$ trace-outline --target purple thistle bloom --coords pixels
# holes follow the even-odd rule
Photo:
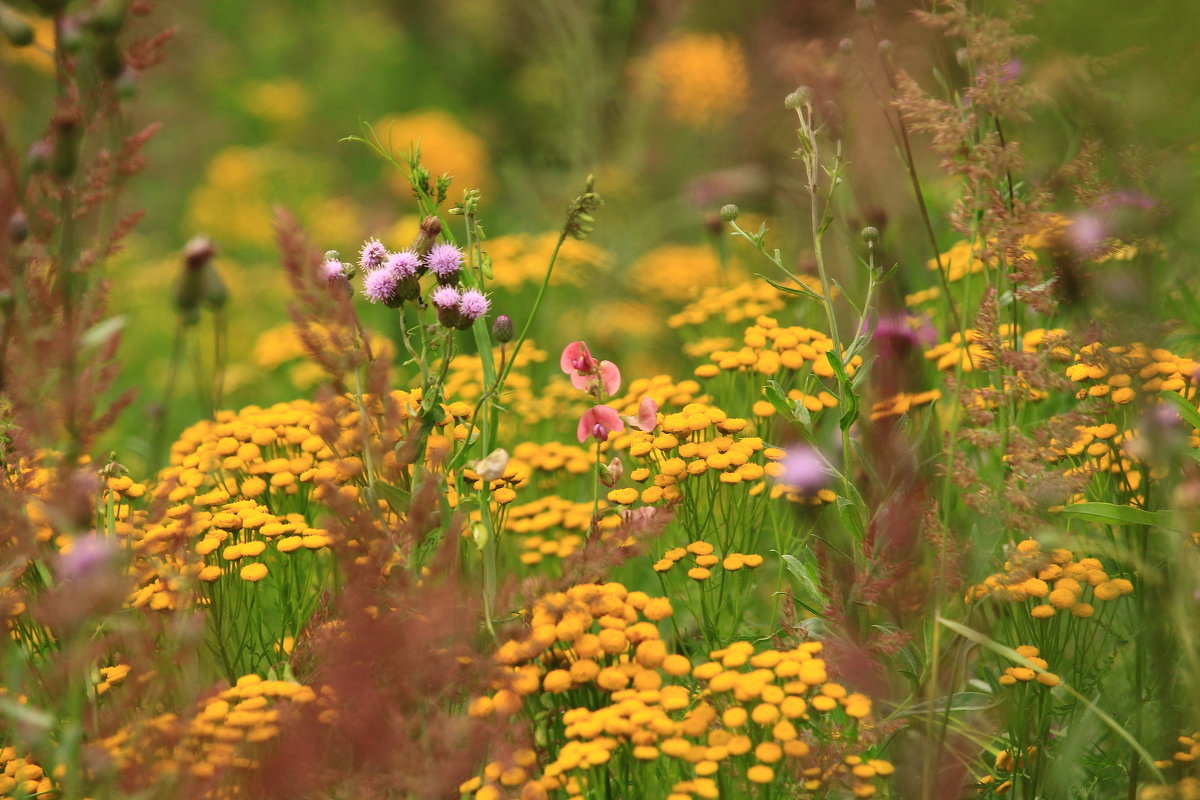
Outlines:
[[[780,479],[781,483],[802,493],[809,495],[814,494],[827,485],[830,473],[824,460],[818,452],[810,446],[802,444],[789,448],[783,461],[784,471]]]
[[[384,268],[393,272],[401,279],[415,276],[421,265],[419,257],[410,250],[406,249],[392,254],[387,260]]]
[[[388,257],[388,251],[378,239],[371,239],[364,244],[360,253],[360,266],[368,272],[378,269],[384,264]]]
[[[490,305],[489,301],[484,294],[474,289],[466,290],[462,295],[459,308],[464,318],[472,322],[476,319],[486,314]]]
[[[327,258],[321,263],[320,271],[323,278],[328,282],[332,282],[345,277],[345,266],[338,258]]]
[[[426,258],[426,266],[433,272],[440,283],[449,284],[455,283],[461,270],[463,255],[461,251],[453,245],[445,243],[433,246]]]
[[[377,269],[366,274],[363,283],[363,294],[370,302],[387,304],[393,299],[401,278],[393,270],[385,269]]]
[[[83,580],[101,573],[111,566],[117,554],[116,549],[108,539],[97,534],[93,533],[77,538],[72,544],[71,549],[60,556],[59,563],[59,574],[62,579],[68,581]]]
[[[440,286],[433,291],[430,298],[432,303],[440,309],[448,309],[457,308],[462,300],[458,290],[451,286]]]
[[[464,318],[460,312],[461,297],[457,289],[448,285],[443,285],[435,288],[430,297],[432,303],[436,309],[438,321],[447,328],[458,328],[463,326]]]

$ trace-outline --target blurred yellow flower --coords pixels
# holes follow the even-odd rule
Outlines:
[[[402,115],[393,115],[380,120],[374,126],[375,132],[385,147],[390,147],[393,156],[402,163],[411,145],[419,144],[422,160],[433,179],[447,172],[454,177],[450,197],[459,200],[464,189],[477,188],[487,193],[491,185],[486,147],[482,139],[444,110],[431,109]],[[388,179],[391,186],[401,196],[410,197],[410,190],[405,174],[389,168]]]
[[[652,77],[664,89],[670,115],[678,120],[696,126],[710,124],[733,115],[745,107],[748,83],[745,61],[741,47],[736,41],[718,35],[689,34],[659,45],[650,55],[649,62]]]
[[[697,296],[705,289],[725,283],[722,279],[722,267],[718,258],[711,248],[705,246],[667,245],[651,251],[640,258],[631,268],[630,273],[633,281],[645,295],[673,301],[685,301]]]
[[[248,85],[242,89],[241,100],[245,108],[252,114],[268,122],[278,124],[286,124],[300,121],[307,116],[310,106],[310,98],[301,84],[295,80],[281,79],[280,80],[255,82]]]
[[[513,234],[489,239],[484,242],[484,249],[493,260],[493,285],[509,289],[516,289],[526,283],[538,284],[543,279],[559,234],[555,231],[541,234]],[[590,242],[567,239],[563,244],[551,278],[551,284],[583,286],[595,278],[597,272],[607,271],[611,265],[611,254]]]

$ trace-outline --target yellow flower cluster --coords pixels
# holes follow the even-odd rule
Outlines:
[[[513,450],[512,458],[527,466],[529,475],[541,489],[556,484],[555,475],[562,470],[572,476],[586,474],[593,468],[596,459],[594,453],[581,447],[552,441],[543,443],[526,441],[517,445]]]
[[[1050,672],[1038,672],[1027,666],[1021,665],[1006,668],[1003,675],[998,678],[1000,685],[1010,687],[1022,682],[1028,683],[1035,680],[1043,686],[1050,687],[1058,685],[1061,681],[1058,675]],[[1039,648],[1031,645],[1022,645],[1015,648],[1016,652],[1038,667],[1042,670],[1048,670],[1048,662],[1039,657]]]
[[[787,295],[763,280],[756,279],[738,283],[728,287],[710,287],[703,289],[697,297],[680,311],[667,318],[667,325],[673,328],[707,326],[711,320],[719,320],[732,325],[772,313],[784,308]],[[800,276],[806,285],[820,293],[820,283],[807,276]]]
[[[258,582],[268,575],[268,565],[261,559],[269,548],[272,553],[290,554],[299,551],[322,551],[333,543],[326,531],[309,527],[303,515],[292,514],[285,518],[278,518],[252,500],[239,500],[223,504],[216,513],[196,512],[189,515],[197,540],[193,551],[206,561],[198,576],[199,581],[210,582],[235,575],[248,582]],[[179,507],[187,515],[187,506]]]
[[[558,231],[538,234],[511,234],[488,239],[484,243],[484,249],[491,258],[493,275],[490,285],[509,290],[517,290],[525,284],[540,284],[544,277],[559,236]],[[558,255],[551,278],[551,285],[589,286],[599,274],[610,271],[613,257],[604,249],[588,241],[579,241],[568,237]]]
[[[532,365],[546,361],[547,355],[544,350],[537,349],[532,339],[528,339],[517,355],[507,379],[502,403],[524,422],[531,422],[535,419],[548,417],[555,413],[541,407],[540,397],[534,392],[532,380],[523,371]],[[443,387],[443,395],[473,407],[484,390],[482,359],[478,354],[460,354],[452,358],[448,366]],[[493,362],[499,369],[500,359],[500,350],[497,346],[493,352]],[[546,416],[538,417],[543,410]]]
[[[761,316],[743,332],[741,349],[715,350],[710,356],[711,363],[696,368],[695,373],[700,378],[713,378],[722,371],[750,371],[769,377],[776,376],[784,370],[796,372],[808,367],[814,375],[824,378],[832,378],[835,372],[826,355],[834,346],[832,339],[821,331],[795,326],[782,327],[773,317]],[[862,356],[855,355],[846,366],[847,375],[851,376],[862,363]]]
[[[375,123],[374,130],[379,139],[398,161],[403,162],[411,146],[419,147],[422,165],[429,170],[432,185],[443,173],[448,173],[454,178],[450,195],[457,199],[465,189],[477,188],[487,194],[492,184],[485,141],[442,109],[430,109],[406,114],[388,116]],[[411,189],[405,174],[407,170],[397,170],[389,168],[387,174],[388,182],[400,197],[411,198]]]
[[[933,403],[942,398],[942,393],[938,388],[924,392],[916,393],[902,393],[878,402],[873,405],[870,417],[871,421],[902,415],[910,411]]]
[[[132,667],[128,664],[117,664],[107,667],[103,667],[99,669],[100,679],[96,684],[96,695],[102,695],[106,693],[114,687],[123,684],[125,680],[130,674]]]
[[[246,110],[267,122],[282,125],[298,122],[307,116],[311,105],[310,97],[302,84],[298,81],[286,79],[269,81],[252,82],[241,89],[241,101]]]
[[[1150,455],[1139,432],[1135,430],[1119,431],[1113,422],[1092,426],[1078,426],[1076,439],[1068,445],[1052,439],[1047,460],[1056,461],[1066,458],[1076,459],[1073,465],[1066,468],[1064,473],[1067,477],[1109,475],[1118,489],[1130,495],[1133,504],[1141,504],[1140,496],[1136,495],[1142,484],[1144,465],[1150,478],[1160,480],[1170,474],[1170,468],[1164,464],[1143,463],[1144,457]],[[1193,448],[1200,448],[1200,436],[1193,430],[1188,436],[1188,445]],[[1080,495],[1072,498],[1071,502],[1083,502],[1086,498]]]
[[[257,767],[253,747],[278,736],[281,710],[292,704],[308,704],[318,701],[318,694],[310,687],[288,681],[264,680],[256,675],[245,675],[233,686],[203,701],[190,719],[170,712],[126,727],[97,743],[119,772],[148,770],[155,775],[189,774],[199,778],[209,778],[229,770],[248,770]],[[326,709],[319,718],[324,722],[331,720],[332,710]]]
[[[634,276],[641,294],[670,301],[681,302],[693,299],[703,290],[728,282],[729,276],[722,275],[722,265],[711,247],[684,245],[665,245],[650,251],[637,260],[630,268],[630,274]]]
[[[30,755],[19,757],[13,746],[0,747],[0,797],[5,800],[9,798],[48,797],[56,790],[51,779]]]
[[[1146,786],[1139,790],[1138,800],[1200,800],[1200,779],[1191,776],[1182,778],[1174,784],[1164,785]]]
[[[750,494],[755,497],[764,491],[764,466],[753,459],[763,448],[762,440],[757,437],[734,437],[747,426],[747,420],[730,417],[720,408],[701,403],[690,403],[677,413],[660,414],[659,426],[651,432],[628,429],[612,441],[617,450],[625,449],[643,465],[629,472],[629,478],[637,484],[652,484],[640,491],[632,487],[616,489],[608,493],[609,500],[620,505],[630,505],[638,500],[647,505],[676,500],[682,496],[679,484],[711,472],[724,485],[751,484]]]
[[[1173,391],[1189,396],[1196,371],[1200,365],[1194,359],[1177,356],[1168,350],[1157,348],[1152,349],[1140,344],[1106,347],[1098,342],[1083,346],[1075,358],[1075,363],[1066,368],[1066,376],[1074,382],[1087,385],[1076,394],[1077,398],[1106,396],[1116,404],[1129,404],[1139,393],[1150,394],[1165,391]]]
[[[1174,753],[1170,759],[1156,761],[1156,765],[1160,768],[1167,768],[1173,766],[1184,766],[1194,764],[1200,757],[1200,729],[1189,735],[1179,736],[1177,741],[1181,748]]]
[[[697,381],[690,379],[676,381],[668,375],[660,374],[649,378],[639,378],[630,382],[624,394],[610,399],[607,404],[617,410],[619,414],[636,416],[643,397],[650,397],[660,409],[682,408],[692,403],[708,403],[708,396],[701,393],[701,386]]]
[[[611,582],[603,584],[578,584],[563,592],[548,594],[538,599],[529,611],[529,633],[503,642],[493,657],[501,668],[494,682],[495,694],[476,697],[469,710],[472,716],[511,715],[520,710],[524,698],[543,690],[553,695],[588,685],[610,692],[627,687],[644,669],[648,654],[666,653],[655,623],[674,613],[667,598],[653,598],[640,591],[629,592],[621,583]]]
[[[730,119],[746,105],[748,82],[745,60],[740,46],[736,41],[722,36],[695,33],[684,35],[658,45],[649,56],[648,66],[652,77],[664,90],[669,112],[676,120],[699,127]]]
[[[244,498],[282,501],[283,496],[300,494],[303,481],[318,463],[335,460],[333,451],[316,432],[317,408],[306,400],[297,400],[264,408],[252,405],[239,411],[219,411],[214,421],[203,420],[184,430],[171,448],[170,466],[160,472],[156,496],[165,496],[173,502],[187,501],[205,490],[216,490],[228,496],[238,495]],[[339,463],[347,481],[361,469],[360,465]]]
[[[977,274],[985,269],[985,264],[978,256],[981,246],[977,244],[973,245],[966,241],[960,241],[952,245],[949,250],[941,254],[940,259],[929,259],[926,266],[930,270],[936,270],[940,267],[946,274],[948,281],[953,282],[961,280],[969,274]],[[987,266],[996,266],[993,262]]]
[[[992,357],[980,344],[982,337],[978,330],[968,329],[964,333],[954,332],[947,341],[934,346],[925,352],[924,357],[934,362],[938,370],[953,370],[959,364],[964,372],[979,370],[992,361]],[[1063,329],[1032,329],[1022,334],[1019,327],[1004,322],[998,328],[1001,349],[1012,350],[1019,346],[1021,352],[1033,354],[1048,348],[1056,358],[1070,358],[1070,351],[1058,343],[1067,332]],[[964,339],[967,344],[963,346]]]
[[[1036,540],[1028,539],[1018,544],[1012,556],[1003,566],[1003,570],[987,577],[984,581],[968,590],[965,602],[977,601],[990,597],[1003,602],[1030,603],[1029,614],[1036,619],[1048,619],[1060,611],[1068,611],[1073,617],[1088,618],[1096,612],[1093,601],[1108,601],[1133,592],[1133,584],[1125,578],[1110,578],[1099,560],[1090,557],[1077,560],[1071,551],[1061,548],[1045,552]]]
[[[727,553],[724,558],[717,556],[713,544],[703,541],[694,541],[683,547],[677,547],[667,550],[652,568],[659,573],[667,573],[679,562],[690,556],[694,565],[687,570],[688,577],[697,581],[705,581],[711,577],[713,569],[719,565],[725,572],[734,572],[744,569],[755,569],[763,563],[763,556],[756,554],[745,554],[734,552]]]
[[[528,566],[538,564],[549,558],[565,559],[581,547],[591,522],[592,506],[591,502],[574,502],[556,495],[549,495],[521,505],[509,506],[504,531],[522,536],[520,562]],[[598,528],[605,533],[611,533],[619,529],[622,523],[620,515],[602,513]],[[601,512],[606,507],[601,503]]]

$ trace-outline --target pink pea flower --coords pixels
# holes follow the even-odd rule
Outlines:
[[[621,384],[621,375],[616,365],[608,361],[597,361],[591,354],[585,342],[579,341],[570,344],[564,349],[560,358],[560,369],[570,377],[572,385],[577,389],[591,393],[599,386],[607,396],[615,395]]]
[[[649,396],[644,396],[639,405],[637,417],[631,416],[624,417],[624,421],[631,427],[647,432],[653,431],[657,424],[657,420],[658,404]]]
[[[577,438],[580,443],[585,442],[589,437],[593,437],[598,441],[603,442],[607,440],[610,434],[622,432],[625,428],[624,424],[616,410],[606,405],[596,405],[586,411],[580,419],[577,430]]]

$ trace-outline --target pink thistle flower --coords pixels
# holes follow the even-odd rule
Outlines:
[[[426,264],[439,283],[452,285],[457,283],[463,260],[463,254],[460,249],[450,243],[444,243],[433,246],[426,258]]]
[[[566,346],[560,357],[560,369],[570,377],[572,385],[577,389],[591,393],[599,387],[606,396],[614,396],[621,386],[621,375],[618,367],[610,361],[598,361],[592,357],[585,342],[577,341]]]
[[[393,272],[401,279],[410,278],[417,275],[420,264],[420,259],[414,252],[406,249],[390,255],[386,261],[385,268]]]
[[[378,239],[371,239],[364,244],[360,252],[360,265],[364,270],[369,271],[380,269],[388,258],[388,251]]]
[[[580,419],[577,429],[578,442],[583,443],[590,437],[594,437],[597,441],[604,442],[609,438],[610,434],[624,431],[625,426],[616,410],[606,405],[596,405],[586,411]]]
[[[389,304],[394,302],[400,279],[398,275],[391,270],[385,269],[376,269],[366,274],[363,281],[363,294],[370,302]]]
[[[489,308],[490,303],[486,296],[482,293],[474,289],[470,289],[462,292],[459,308],[464,318],[472,322],[476,319],[485,315]]]

